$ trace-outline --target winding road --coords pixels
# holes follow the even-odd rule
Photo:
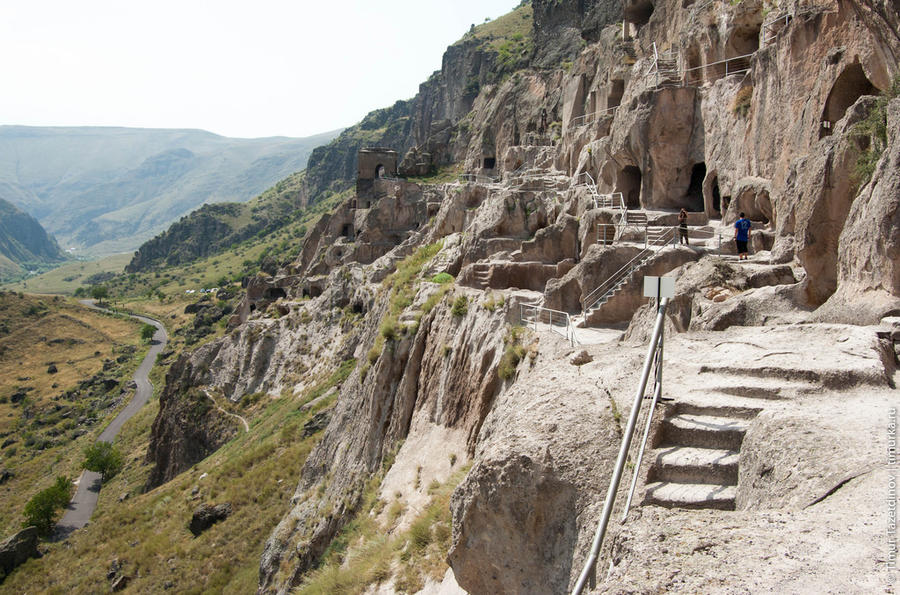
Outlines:
[[[151,324],[157,329],[153,336],[150,349],[133,376],[136,386],[135,395],[98,437],[98,441],[112,442],[124,424],[146,404],[153,392],[153,387],[149,380],[148,376],[158,354],[164,349],[168,339],[165,329],[159,321],[139,315],[129,314],[134,318],[144,323]],[[62,540],[74,531],[87,525],[97,505],[101,483],[101,477],[99,473],[84,470],[77,483],[77,490],[64,515],[56,526],[55,539]],[[81,300],[82,304],[93,309],[110,311],[95,305],[92,300]]]

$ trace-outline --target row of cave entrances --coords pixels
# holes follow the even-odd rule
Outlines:
[[[642,180],[642,175],[639,168],[629,164],[621,170],[617,178],[616,192],[621,192],[627,208],[632,209],[641,209],[640,195]],[[705,212],[705,203],[703,193],[704,182],[707,175],[707,168],[705,162],[700,162],[692,166],[690,181],[683,202],[679,206],[690,212]],[[728,205],[728,197],[723,201],[719,188],[717,175],[710,182],[713,215],[720,214]]]

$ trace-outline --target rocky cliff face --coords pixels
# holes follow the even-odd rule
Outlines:
[[[18,265],[29,264],[33,265],[54,262],[62,260],[64,256],[55,240],[41,226],[35,219],[5,200],[0,199],[0,272],[14,272]]]
[[[285,593],[300,583],[360,506],[368,480],[406,504],[421,503],[428,481],[447,479],[456,458],[474,463],[453,498],[452,544],[447,558],[459,587],[469,592],[568,592],[585,559],[644,351],[653,310],[642,298],[640,276],[670,274],[680,277],[667,319],[667,389],[682,402],[663,413],[670,428],[678,415],[734,414],[747,446],[738,446],[728,511],[696,517],[651,505],[649,461],[639,469],[641,505],[615,538],[609,583],[598,572],[596,592],[616,591],[646,567],[660,570],[638,580],[645,589],[716,590],[711,581],[675,578],[681,561],[706,573],[709,561],[691,558],[708,550],[738,556],[724,537],[733,519],[771,547],[787,534],[779,529],[763,532],[758,510],[787,510],[802,500],[813,507],[843,485],[838,477],[815,470],[767,496],[773,477],[793,477],[796,465],[784,455],[796,443],[809,458],[825,451],[791,432],[769,439],[781,421],[811,419],[829,438],[842,434],[822,419],[808,395],[821,395],[823,411],[846,412],[844,396],[861,406],[853,425],[858,431],[893,394],[896,351],[885,329],[843,323],[876,324],[900,305],[896,272],[898,99],[876,99],[898,73],[897,9],[882,2],[658,2],[616,2],[534,2],[532,64],[547,65],[481,79],[470,102],[462,78],[494,68],[475,34],[450,50],[441,71],[414,99],[359,125],[383,141],[389,132],[415,165],[428,154],[431,165],[452,161],[472,176],[467,181],[433,185],[375,178],[312,228],[296,261],[276,275],[252,278],[226,337],[185,357],[166,392],[173,405],[189,387],[209,387],[234,401],[253,391],[294,399],[342,364],[356,367],[334,392],[318,398],[329,422],[305,465],[290,508],[267,542],[260,566],[260,590]],[[353,173],[350,135],[320,153],[314,186]],[[752,262],[735,260],[731,225],[741,211],[753,221]],[[535,304],[577,318],[584,356],[551,329],[573,337],[570,325],[529,314]],[[666,248],[680,208],[689,210],[691,245]],[[601,307],[590,309],[597,291],[617,270],[635,269]],[[858,457],[828,450],[828,464],[841,474],[861,472]],[[668,518],[692,528],[697,539],[659,528]],[[754,588],[774,589],[790,570],[779,569]],[[808,515],[785,512],[789,527],[808,528]],[[174,465],[160,458],[163,479],[190,463],[186,457]],[[861,154],[874,163],[871,179],[857,178]],[[178,428],[179,422],[162,410],[154,428]],[[551,62],[580,46],[573,63],[550,69]],[[845,443],[858,446],[866,437],[855,429]],[[854,522],[840,530],[873,532]],[[751,553],[763,566],[766,546]],[[753,564],[734,563],[751,576]]]

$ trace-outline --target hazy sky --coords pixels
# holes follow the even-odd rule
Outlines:
[[[440,67],[443,50],[463,35],[470,26],[507,13],[519,0],[324,0],[213,0],[8,0],[0,8],[0,124],[53,125],[102,125],[204,129],[228,136],[251,137],[276,135],[304,136],[351,125],[369,111],[415,95],[419,84]]]

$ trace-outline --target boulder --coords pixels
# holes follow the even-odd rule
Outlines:
[[[577,366],[581,366],[588,363],[593,362],[593,358],[586,350],[582,350],[572,355],[570,359],[570,364]]]
[[[111,590],[114,592],[123,591],[127,586],[129,581],[129,577],[125,575],[119,575],[113,579],[111,583]]]
[[[48,366],[47,373],[50,374],[54,374],[58,372],[57,366],[53,363],[52,363]]]
[[[26,528],[0,543],[0,569],[7,575],[30,558],[39,558],[41,555],[37,548],[38,540],[38,532],[37,528],[32,526]]]
[[[305,438],[310,436],[326,428],[331,418],[332,410],[327,410],[318,413],[304,424],[302,436]]]
[[[4,470],[0,470],[0,485],[4,484],[5,482],[14,477],[13,473],[7,469],[2,469]],[[4,447],[9,445],[4,442]]]
[[[202,504],[194,511],[189,527],[190,530],[195,537],[200,535],[204,531],[216,523],[226,519],[232,512],[232,508],[230,503],[216,505]]]

